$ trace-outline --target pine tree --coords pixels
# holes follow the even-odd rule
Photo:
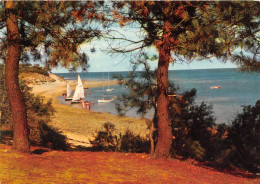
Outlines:
[[[25,102],[18,83],[18,70],[20,61],[29,61],[31,56],[35,60],[41,60],[45,58],[45,64],[50,67],[54,67],[58,65],[73,69],[80,67],[84,69],[86,68],[88,59],[86,54],[79,52],[78,45],[100,35],[100,31],[88,25],[88,24],[93,16],[86,20],[80,24],[76,20],[81,16],[77,14],[80,12],[82,6],[90,12],[93,12],[94,7],[92,2],[68,2],[48,1],[40,2],[18,1],[6,1],[0,12],[1,20],[1,29],[7,28],[7,37],[2,33],[1,56],[5,63],[5,84],[13,116],[14,128],[13,149],[23,152],[30,152],[30,147],[28,139],[28,129]]]
[[[138,41],[130,41],[132,48],[113,48],[112,51],[117,52],[131,52],[138,49],[142,49],[146,47],[154,46],[157,50],[159,57],[158,57],[157,80],[157,97],[156,101],[157,105],[158,131],[158,140],[155,151],[155,156],[158,158],[168,158],[172,141],[171,123],[169,118],[168,73],[169,64],[175,62],[174,58],[183,57],[190,59],[199,56],[207,56],[217,50],[211,46],[216,43],[215,39],[217,33],[212,30],[214,30],[211,25],[203,23],[201,12],[209,8],[209,6],[214,6],[214,3],[208,2],[176,2],[142,1],[140,2],[132,1],[130,2],[120,2],[115,4],[114,16],[122,26],[133,22],[134,26],[139,25],[141,30],[145,33],[142,40]],[[133,48],[132,44],[139,44],[137,47]]]
[[[170,130],[171,124],[169,118],[168,76],[168,68],[170,63],[180,59],[187,59],[189,62],[195,59],[209,59],[213,57],[222,58],[227,58],[236,46],[233,36],[237,33],[234,27],[236,20],[234,17],[238,16],[236,7],[233,9],[229,6],[225,6],[230,2],[193,2],[145,1],[138,2],[134,1],[128,2],[119,2],[114,4],[114,17],[121,26],[129,26],[140,27],[140,31],[144,33],[142,39],[138,40],[132,40],[121,38],[113,38],[111,39],[129,41],[130,48],[126,46],[122,48],[122,44],[118,44],[121,48],[117,47],[111,48],[112,52],[127,53],[153,46],[156,48],[159,56],[157,74],[157,85],[158,89],[157,100],[158,109],[157,113],[159,130],[158,135],[158,143],[155,152],[156,157],[168,157],[172,140],[172,136]],[[237,28],[243,27],[243,25],[237,24]],[[223,18],[228,14],[233,16]],[[136,43],[136,47],[132,46]],[[253,14],[257,12],[255,10]]]

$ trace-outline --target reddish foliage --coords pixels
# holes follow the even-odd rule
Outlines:
[[[175,16],[180,16],[178,17],[183,18],[184,10],[184,9],[183,5],[180,5],[174,13]]]
[[[72,11],[72,16],[77,20],[82,21],[83,19],[84,13],[85,15],[86,10],[75,10],[77,11]]]

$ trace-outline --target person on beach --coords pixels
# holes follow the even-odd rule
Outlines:
[[[90,110],[91,108],[91,103],[87,101],[85,102],[86,108],[86,110]]]

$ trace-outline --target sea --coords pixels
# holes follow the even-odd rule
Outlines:
[[[196,103],[199,104],[202,102],[212,106],[215,118],[217,124],[224,123],[229,124],[236,116],[237,114],[242,112],[242,108],[246,105],[254,105],[259,98],[260,100],[260,73],[247,73],[238,71],[235,69],[199,69],[195,70],[169,70],[169,80],[179,87],[180,93],[193,88],[197,89]],[[98,112],[106,112],[118,115],[114,104],[116,101],[104,104],[99,104],[96,100],[102,99],[103,91],[103,87],[95,87],[97,88],[86,89],[86,100],[92,102],[91,110]],[[115,80],[111,76],[119,74],[126,76],[128,72],[85,72],[81,73],[55,73],[59,76],[63,76],[67,80],[76,80],[79,74],[82,80],[91,81],[103,81],[103,73],[106,80]],[[125,86],[114,85],[109,87],[115,90],[111,92],[105,92],[106,98],[112,98],[115,96],[119,96],[124,93],[127,93],[129,89]],[[137,117],[141,117],[141,115],[137,114],[135,109],[131,109],[125,116]],[[64,97],[59,97],[60,102],[71,106],[70,102],[65,102]],[[145,117],[148,118],[153,118],[153,111],[149,111]],[[73,104],[72,106],[76,108],[81,108],[81,104]],[[222,88],[215,89],[211,89],[212,86],[219,86]],[[108,89],[106,85],[104,89]]]

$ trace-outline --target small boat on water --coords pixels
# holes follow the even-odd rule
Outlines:
[[[78,76],[78,83],[75,90],[71,103],[81,103],[83,99],[84,102],[85,97],[83,85],[81,79],[79,75]]]
[[[218,86],[212,86],[209,88],[214,89],[220,89],[222,87]]]
[[[115,99],[114,98],[110,99],[106,99],[102,98],[104,99],[100,99],[99,98],[98,103],[106,103],[111,102]]]
[[[106,89],[107,93],[108,92],[114,91],[114,89],[110,88]]]
[[[72,92],[72,91],[68,83],[67,84],[67,91],[66,95],[65,100],[68,101],[72,100],[72,95],[73,97]]]

